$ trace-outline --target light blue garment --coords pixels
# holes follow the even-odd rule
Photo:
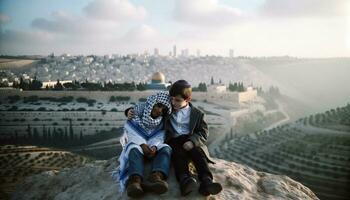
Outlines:
[[[191,108],[188,104],[187,106],[183,108],[176,112],[173,112],[171,115],[170,120],[171,124],[174,129],[176,133],[175,137],[177,137],[181,135],[185,135],[189,134],[190,130],[189,129],[190,116],[191,112]]]
[[[119,158],[119,164],[120,162],[119,168],[112,172],[112,176],[115,181],[119,183],[121,192],[124,192],[125,188],[126,181],[128,180],[129,174],[128,175],[129,155],[130,151],[135,148],[142,154],[143,154],[142,148],[139,146],[142,144],[146,144],[149,146],[156,146],[158,151],[165,147],[171,148],[170,146],[164,143],[165,134],[165,130],[163,129],[163,125],[162,123],[151,132],[146,132],[138,123],[133,120],[128,120],[124,126],[124,133],[119,142],[122,144],[123,149]]]

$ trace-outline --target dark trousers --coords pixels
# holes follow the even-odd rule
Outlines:
[[[176,177],[179,182],[185,177],[190,176],[189,166],[189,162],[192,160],[198,174],[198,176],[199,180],[203,180],[203,178],[207,178],[208,177],[212,179],[213,177],[208,165],[208,162],[206,156],[203,151],[199,148],[195,147],[188,151],[183,148],[183,144],[188,141],[189,141],[188,136],[189,135],[184,135],[174,138],[172,138],[169,142],[169,144],[172,148],[172,161],[174,168]]]

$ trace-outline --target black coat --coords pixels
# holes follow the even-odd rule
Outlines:
[[[202,150],[205,154],[208,161],[214,164],[214,160],[210,157],[208,149],[206,145],[206,142],[208,138],[209,133],[208,128],[208,126],[204,119],[204,113],[198,109],[190,103],[188,104],[191,108],[189,127],[190,131],[189,136],[189,140],[193,142],[195,146],[201,148]],[[166,131],[166,135],[165,140],[166,144],[170,139],[174,137],[175,133],[175,131],[171,124],[170,119],[171,115],[165,118],[165,120],[164,127]]]

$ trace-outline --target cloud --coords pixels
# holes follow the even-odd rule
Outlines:
[[[59,34],[76,39],[81,39],[87,37],[98,36],[96,37],[106,36],[112,32],[114,32],[120,26],[116,23],[105,21],[101,21],[97,20],[89,19],[83,16],[76,16],[60,11],[59,11],[52,14],[52,19],[50,20],[43,18],[37,18],[33,20],[31,26],[39,30],[49,32],[53,34]]]
[[[196,49],[200,49],[203,55],[208,54],[215,54],[228,55],[228,49],[234,48],[238,55],[255,55],[259,56],[272,55],[317,56],[349,56],[349,50],[345,46],[348,32],[346,32],[346,20],[339,17],[326,19],[325,16],[343,16],[342,7],[347,8],[342,0],[328,1],[328,11],[324,0],[318,0],[319,4],[314,0],[296,1],[281,0],[285,5],[273,0],[267,0],[258,12],[249,16],[232,7],[220,4],[217,0],[176,0],[172,18],[161,19],[162,24],[158,24],[158,20],[151,19],[146,22],[147,12],[142,7],[138,7],[125,0],[105,0],[93,1],[82,9],[82,14],[76,15],[61,11],[54,12],[51,17],[33,19],[31,29],[5,30],[6,26],[0,26],[0,54],[47,54],[53,52],[57,54],[63,53],[80,54],[103,54],[120,53],[124,54],[147,51],[152,52],[153,48],[160,48],[162,55],[171,50],[174,43],[180,49],[188,48],[192,54]],[[291,18],[291,16],[314,16],[317,18]],[[307,2],[315,3],[311,7]],[[12,20],[5,17],[3,21]],[[103,12],[103,6],[108,8]]]
[[[238,19],[242,17],[242,13],[239,9],[224,5],[219,4],[217,0],[190,0],[192,1],[184,0],[178,0],[175,5],[174,16],[175,20],[182,22],[188,23],[193,25],[204,26],[226,26],[235,23]]]
[[[9,22],[11,19],[9,16],[2,14],[0,14],[0,24],[3,24]]]
[[[52,46],[55,39],[52,35],[45,32],[39,31],[31,31],[9,30],[5,30],[0,33],[0,53],[9,55],[28,54],[46,54],[53,51],[54,46]]]
[[[160,35],[155,29],[148,25],[143,24],[143,25],[138,26],[129,30],[121,39],[121,40],[126,42],[129,43],[130,41],[139,42],[144,42],[148,41],[152,42],[158,38],[160,38]]]
[[[70,13],[62,11],[56,11],[49,17],[45,18],[41,17],[34,19],[31,23],[32,29],[20,30],[11,29],[5,30],[0,30],[0,53],[5,54],[47,54],[51,52],[59,53],[88,54],[130,53],[134,48],[140,49],[154,45],[160,37],[160,35],[157,30],[144,22],[148,12],[143,7],[134,5],[128,0],[92,0],[87,6],[83,7],[81,15],[74,15]]]
[[[264,16],[295,17],[322,17],[343,16],[349,14],[350,10],[350,2],[347,0],[266,0],[262,6],[260,12],[260,14]]]
[[[140,27],[136,27],[119,36],[114,36],[113,31],[106,36],[102,36],[101,34],[89,35],[82,35],[58,34],[54,32],[50,32],[39,30],[30,31],[8,30],[0,32],[0,54],[8,54],[12,55],[25,54],[38,54],[45,55],[55,51],[55,54],[67,53],[76,54],[94,54],[101,55],[115,53],[120,53],[125,54],[133,52],[143,52],[146,48],[153,49],[161,40],[157,31],[153,28],[147,25],[141,25]]]
[[[142,7],[136,7],[127,0],[96,0],[91,2],[85,7],[83,9],[83,15],[78,16],[62,11],[53,12],[50,19],[44,18],[37,18],[32,21],[31,25],[35,30],[49,33],[55,38],[62,43],[67,43],[67,47],[79,43],[83,46],[90,42],[90,46],[97,45],[105,45],[110,42],[120,41],[119,38],[123,38],[128,29],[127,25],[134,21],[135,21],[141,24],[146,15],[146,10]],[[152,32],[148,28],[142,28],[144,29],[133,30],[129,33],[133,35],[140,41]]]
[[[138,21],[146,19],[147,13],[144,7],[132,5],[128,0],[95,0],[87,5],[83,10],[86,14],[87,16],[95,19],[104,20],[111,20],[117,22],[122,22],[135,20]]]

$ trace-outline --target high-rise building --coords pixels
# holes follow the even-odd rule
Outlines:
[[[174,45],[173,48],[173,57],[176,57],[177,56],[176,51],[176,45]]]
[[[189,50],[188,49],[184,49],[182,50],[181,51],[181,56],[185,57],[189,56]]]
[[[234,57],[234,51],[235,50],[231,49],[229,51],[229,57],[232,58]]]
[[[197,57],[200,57],[200,50],[198,48],[196,53],[197,55]]]
[[[159,56],[159,50],[160,49],[156,48],[154,50],[154,56]]]

